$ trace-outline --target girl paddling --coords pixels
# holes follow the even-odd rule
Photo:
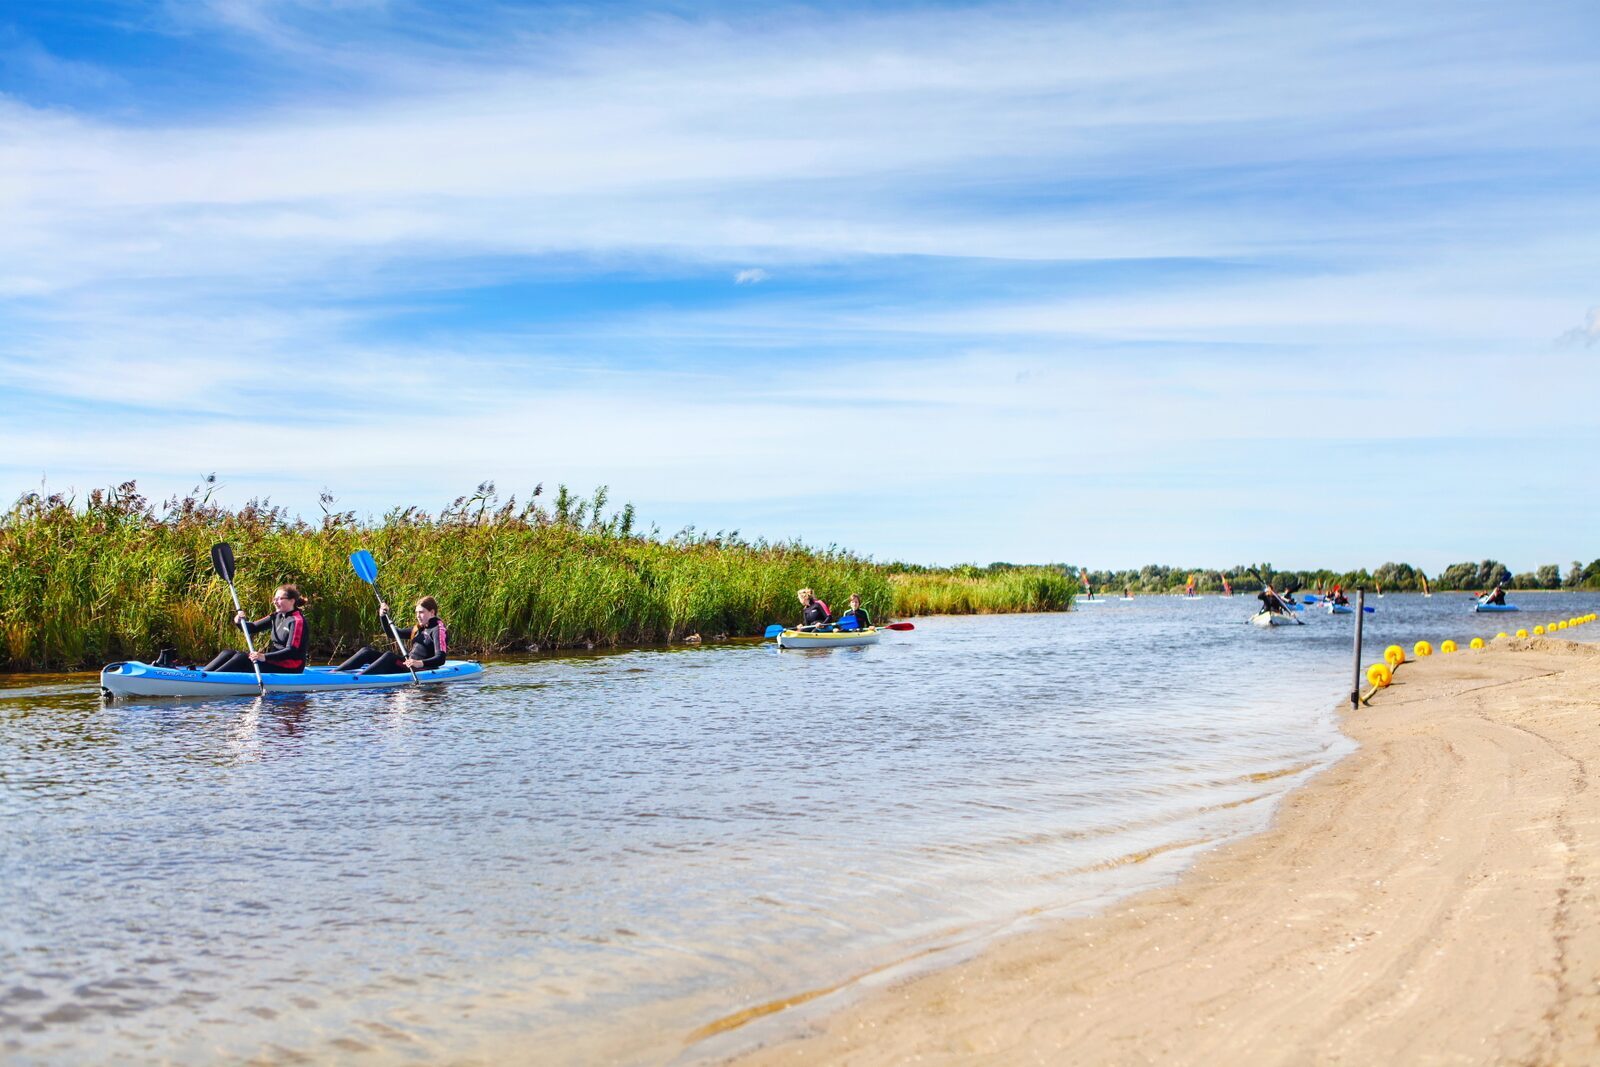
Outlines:
[[[242,624],[249,633],[271,631],[267,651],[223,650],[202,668],[203,672],[252,672],[252,660],[262,673],[301,673],[305,668],[308,637],[305,620],[301,610],[306,600],[295,585],[287,584],[277,588],[273,598],[275,613],[254,621],[245,621],[245,613],[241,608],[234,617],[235,625]]]
[[[340,671],[359,671],[363,674],[388,674],[411,670],[434,669],[445,664],[448,648],[446,627],[439,613],[438,603],[433,596],[424,596],[417,601],[415,608],[416,626],[395,629],[402,639],[411,643],[406,659],[399,658],[392,649],[380,652],[370,645],[364,646],[338,667]],[[380,601],[380,615],[386,631],[389,627],[389,606]]]

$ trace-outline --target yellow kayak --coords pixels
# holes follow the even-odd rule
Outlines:
[[[860,646],[876,644],[880,639],[880,632],[875,626],[864,629],[849,631],[820,631],[816,632],[785,629],[776,636],[779,648],[810,649]]]

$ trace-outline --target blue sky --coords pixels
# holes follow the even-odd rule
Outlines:
[[[138,480],[152,496],[181,491],[215,470],[231,503],[265,495],[311,515],[322,488],[361,513],[412,503],[432,510],[488,478],[506,494],[560,482],[635,502],[647,522],[808,540],[911,561],[1068,560],[1096,566],[1269,560],[1281,566],[1445,563],[1490,555],[1520,569],[1596,556],[1600,375],[1600,10],[1592,3],[1204,4],[576,5],[365,0],[60,0],[0,8],[0,477],[10,494]]]

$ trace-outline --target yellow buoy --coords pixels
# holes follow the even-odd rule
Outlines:
[[[1542,626],[1536,625],[1533,630],[1533,634],[1536,636],[1542,636],[1544,633],[1544,627]]]
[[[1496,640],[1507,639],[1508,635],[1506,632],[1502,631],[1497,633],[1495,638]]]
[[[1419,658],[1429,657],[1433,651],[1432,646],[1426,641],[1418,641],[1413,647],[1413,653]]]
[[[1452,640],[1447,639],[1441,643],[1439,650],[1442,654],[1450,654],[1457,651],[1457,644]]]
[[[1484,648],[1484,642],[1482,638],[1476,637],[1471,640],[1469,646],[1471,649],[1478,650]]]
[[[1527,629],[1518,629],[1516,632],[1516,637],[1520,639],[1526,639],[1529,635]]]
[[[1389,666],[1384,663],[1374,663],[1367,669],[1366,676],[1369,683],[1376,688],[1383,688],[1389,686],[1392,680],[1392,673]]]
[[[1405,661],[1405,652],[1399,645],[1391,645],[1384,651],[1384,659],[1391,669],[1397,667]]]

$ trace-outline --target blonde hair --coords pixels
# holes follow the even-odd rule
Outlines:
[[[803,600],[816,598],[811,588],[803,588],[798,591],[797,596]]]

